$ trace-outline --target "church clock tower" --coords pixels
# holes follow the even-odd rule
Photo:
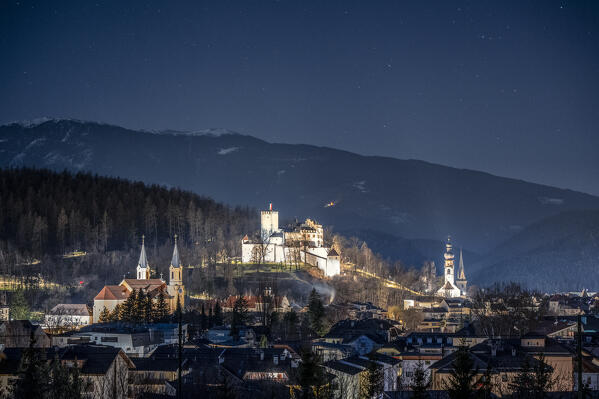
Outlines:
[[[171,298],[170,308],[173,313],[176,309],[177,298],[178,297],[182,308],[184,305],[184,288],[182,276],[183,272],[183,268],[179,256],[177,245],[177,234],[174,237],[174,247],[173,254],[169,270],[169,282],[167,288],[167,292]]]

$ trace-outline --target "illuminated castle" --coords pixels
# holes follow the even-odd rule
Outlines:
[[[340,255],[334,250],[324,246],[324,239],[323,226],[310,219],[302,223],[298,223],[286,229],[280,229],[278,211],[273,210],[271,203],[268,210],[261,211],[261,227],[259,237],[253,240],[246,235],[242,240],[242,263],[275,263],[296,264],[303,262],[319,268],[329,277],[340,274]]]

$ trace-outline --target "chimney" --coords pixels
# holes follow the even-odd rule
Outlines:
[[[279,359],[280,358],[276,355],[274,356],[273,357],[273,363],[276,365],[278,365]]]
[[[260,360],[263,361],[264,359],[264,352],[262,351],[260,351]]]
[[[224,356],[219,356],[218,361],[219,361],[219,365],[220,364],[224,363]]]
[[[511,352],[513,357],[517,356],[516,355],[516,348],[512,348]]]

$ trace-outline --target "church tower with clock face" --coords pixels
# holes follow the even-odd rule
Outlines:
[[[183,267],[180,261],[177,245],[177,235],[175,235],[175,241],[172,259],[169,269],[169,282],[167,288],[167,292],[170,297],[170,307],[173,312],[176,310],[177,299],[178,297],[182,308],[184,307],[184,296],[185,294],[183,282]]]

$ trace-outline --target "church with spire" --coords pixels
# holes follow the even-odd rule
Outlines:
[[[444,254],[444,282],[442,287],[437,291],[437,295],[449,298],[454,298],[464,296],[466,296],[467,290],[467,283],[464,268],[462,252],[460,249],[460,256],[457,280],[455,276],[453,247],[449,236],[446,245],[446,250]]]
[[[160,278],[152,278],[153,271],[148,261],[145,248],[145,241],[143,235],[139,260],[136,269],[136,278],[125,278],[117,285],[108,285],[103,288],[94,299],[93,314],[93,323],[98,322],[100,314],[105,308],[112,313],[116,306],[124,303],[133,291],[142,291],[151,297],[156,302],[162,291],[171,312],[175,312],[178,300],[183,308],[184,302],[185,290],[183,282],[183,268],[180,258],[177,246],[177,237],[175,234],[173,253],[169,269],[169,275],[168,284],[160,275]]]

